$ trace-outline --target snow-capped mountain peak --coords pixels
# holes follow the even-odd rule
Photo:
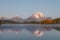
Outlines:
[[[43,18],[44,16],[42,12],[38,12],[34,13],[31,17],[38,18]]]
[[[1,16],[0,15],[0,20],[5,20],[5,17]]]
[[[32,22],[30,21],[39,22],[42,20],[51,19],[51,18],[44,16],[42,12],[37,12],[35,13],[31,16],[26,19],[26,22]]]
[[[16,22],[23,22],[23,19],[19,16],[15,16],[9,19]]]
[[[44,17],[43,13],[41,12],[37,12],[34,14],[32,15],[36,17],[36,18],[43,17]]]
[[[15,16],[13,17],[9,18],[11,19],[17,19],[22,17],[19,16]]]

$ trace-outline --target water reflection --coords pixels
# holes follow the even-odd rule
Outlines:
[[[53,29],[59,31],[60,31],[60,27],[44,27],[40,26],[42,27],[38,26],[26,26],[22,27],[18,26],[20,27],[16,26],[18,27],[0,27],[0,32],[6,32],[4,31],[10,32],[14,32],[18,34],[20,32],[25,29],[26,30],[30,32],[34,35],[38,37],[40,37],[44,35],[44,32],[49,31],[51,31]]]
[[[58,31],[60,31],[60,27],[51,27],[54,29]]]

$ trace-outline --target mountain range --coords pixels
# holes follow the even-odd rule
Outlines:
[[[24,18],[23,20],[20,16],[16,16],[9,18],[5,18],[7,17],[0,16],[0,20],[10,20],[16,22],[32,22],[30,21],[38,22],[42,20],[51,19],[51,17],[46,17],[45,14],[44,16],[42,12],[35,12],[37,13],[33,13],[33,15],[32,15],[24,20]]]

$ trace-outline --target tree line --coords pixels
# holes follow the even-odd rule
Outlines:
[[[54,18],[56,19],[46,20],[40,21],[41,24],[60,24],[60,18]]]
[[[7,21],[1,21],[0,19],[0,24],[4,24],[7,23],[8,25],[8,23],[12,24],[16,23],[15,24],[17,23],[22,24],[60,24],[60,18],[57,18],[53,19],[49,19],[43,20],[39,22],[32,21],[30,22],[25,22],[21,23],[19,22],[9,21],[5,20]]]

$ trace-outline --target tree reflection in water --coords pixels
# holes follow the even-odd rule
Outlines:
[[[25,29],[30,32],[34,35],[38,37],[43,36],[44,32],[47,31],[51,31],[51,29],[55,29],[59,31],[60,31],[60,27],[45,27],[33,26],[25,26],[23,27],[0,27],[0,32],[8,31],[15,32],[17,33],[23,31],[21,30]]]

